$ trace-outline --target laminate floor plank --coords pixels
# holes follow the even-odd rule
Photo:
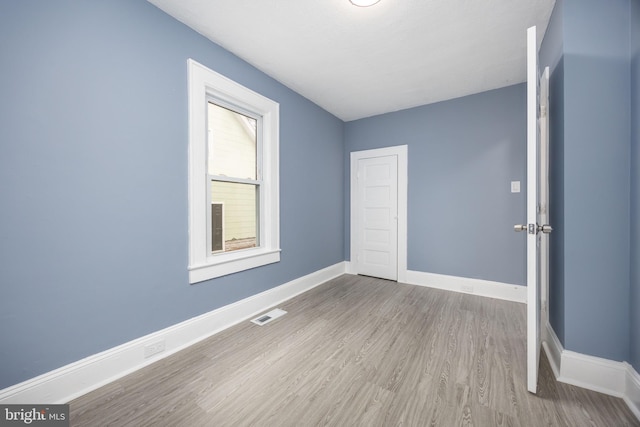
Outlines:
[[[72,426],[454,426],[617,426],[640,426],[639,422],[622,400],[557,382],[543,353],[540,364],[539,394],[533,395],[526,391],[526,307],[521,304],[403,284],[361,276],[343,275],[281,304],[287,314],[263,326],[242,322],[190,347],[70,402]]]

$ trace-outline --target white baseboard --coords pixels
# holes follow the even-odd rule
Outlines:
[[[626,390],[625,394],[623,398],[629,407],[636,417],[640,420],[640,374],[629,364],[625,362],[627,368],[626,385]]]
[[[56,404],[65,403],[198,342],[242,321],[249,319],[271,307],[290,299],[344,273],[346,267],[344,261],[255,295],[121,345],[70,364],[7,388],[0,391],[0,404]],[[152,357],[144,358],[145,346],[164,340],[165,350]]]
[[[640,420],[640,376],[631,365],[626,362],[619,362],[565,350],[551,326],[547,324],[544,328],[544,333],[546,340],[543,345],[557,380],[561,382],[613,396],[623,398],[636,417]]]
[[[522,286],[478,279],[467,278],[437,274],[409,270],[407,273],[407,283],[411,284],[464,293],[521,303],[526,303],[527,299],[526,286]]]
[[[357,274],[354,264],[350,261],[345,261],[345,273],[350,274]]]
[[[556,379],[560,377],[561,356],[562,354],[563,348],[555,332],[548,323],[547,325],[542,327],[542,344]]]
[[[613,396],[618,397],[623,397],[626,386],[626,376],[627,370],[623,363],[566,350],[563,350],[561,356],[560,372],[559,381]]]

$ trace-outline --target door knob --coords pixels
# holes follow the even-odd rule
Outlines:
[[[529,234],[537,234],[537,233],[542,232],[545,234],[549,234],[554,230],[551,226],[547,224],[543,225],[537,225],[536,223],[535,233],[534,233],[534,229],[533,224],[530,224],[529,227],[527,225],[517,224],[518,225],[514,225],[514,231],[518,232],[522,231],[526,231],[529,230]]]
[[[550,234],[553,230],[553,229],[550,225],[546,224],[544,225],[538,225],[537,228],[537,232],[543,231],[542,232],[545,234]]]

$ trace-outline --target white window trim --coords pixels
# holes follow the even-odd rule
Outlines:
[[[215,72],[193,60],[188,58],[189,157],[189,282],[195,283],[280,261],[279,232],[279,104]],[[208,199],[207,194],[207,144],[206,113],[207,97],[213,97],[239,107],[262,117],[262,171],[264,196],[260,201],[260,247],[213,255],[207,246]]]

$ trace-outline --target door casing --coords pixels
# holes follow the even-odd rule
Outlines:
[[[397,156],[397,191],[398,202],[397,219],[397,282],[407,282],[407,200],[408,178],[408,145],[403,145],[382,148],[351,152],[350,159],[350,267],[349,272],[358,274],[357,255],[359,250],[358,235],[359,222],[357,212],[357,206],[358,186],[357,181],[358,161],[361,159],[390,156]]]

